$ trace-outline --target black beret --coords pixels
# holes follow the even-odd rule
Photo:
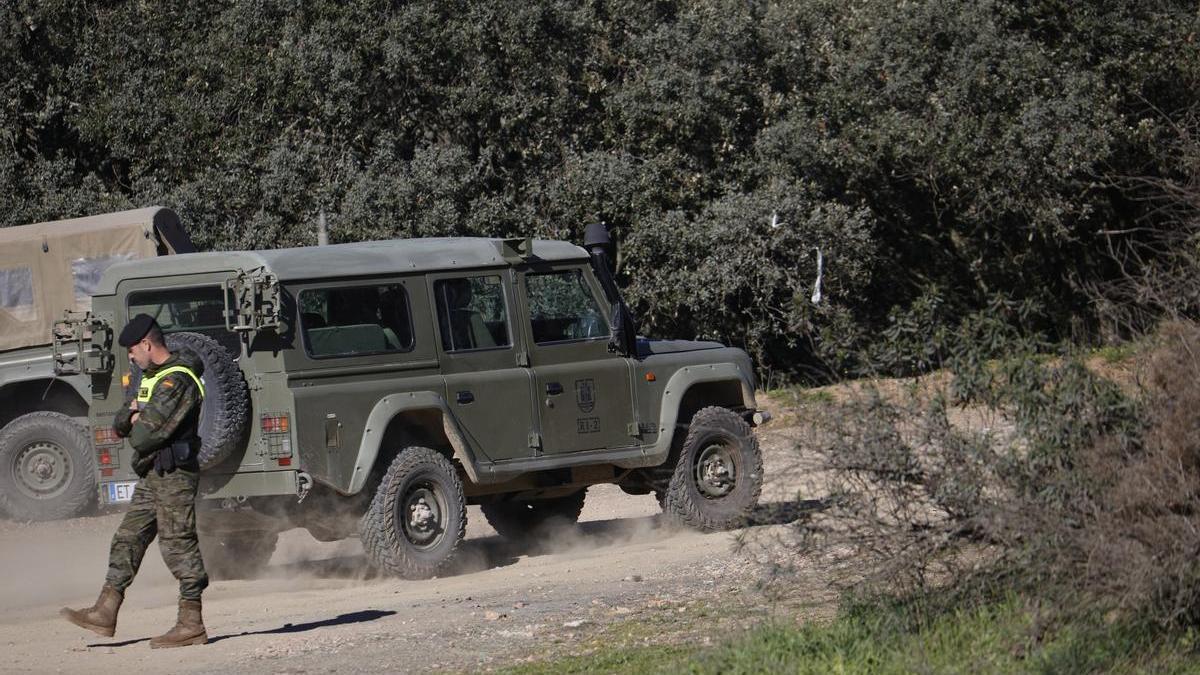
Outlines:
[[[142,313],[135,316],[129,321],[121,332],[118,339],[118,343],[123,347],[129,348],[136,344],[141,340],[154,328],[158,327],[154,318],[147,314]]]

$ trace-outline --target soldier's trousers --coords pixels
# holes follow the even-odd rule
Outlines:
[[[147,549],[157,534],[163,561],[179,582],[181,600],[199,600],[209,581],[202,560],[196,532],[195,503],[199,480],[198,473],[177,469],[162,476],[152,471],[136,484],[130,506],[112,541],[106,583],[123,592],[132,583]]]

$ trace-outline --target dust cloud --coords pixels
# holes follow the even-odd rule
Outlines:
[[[453,565],[442,576],[458,576],[506,566],[528,556],[584,554],[608,547],[653,540],[664,535],[665,526],[657,516],[659,509],[652,497],[633,497],[625,495],[613,486],[594,486],[591,490],[580,522],[550,521],[536,538],[526,541],[508,541],[497,535],[477,506],[468,507],[467,539],[461,544]],[[284,580],[317,579],[347,582],[368,582],[379,578],[379,574],[368,561],[356,537],[334,542],[319,542],[301,528],[281,533],[278,546],[267,568],[257,576],[261,579]]]
[[[0,520],[0,613],[45,607],[46,612],[69,603],[91,603],[103,583],[111,538],[121,519],[120,513],[46,523],[19,523]],[[582,555],[611,546],[650,541],[668,535],[653,497],[623,495],[616,486],[603,485],[591,487],[580,523],[552,522],[534,541],[512,542],[497,536],[478,507],[469,507],[467,536],[448,575],[470,574],[509,565],[524,557],[547,555]],[[283,532],[268,566],[256,577],[272,587],[298,580],[326,580],[354,585],[380,578],[364,554],[356,537],[336,542],[319,542],[301,528]],[[157,543],[152,544],[131,590],[135,596],[148,589],[157,589],[156,596],[168,597],[177,583],[162,562]],[[210,590],[219,589],[224,582],[215,579]],[[230,583],[254,583],[252,579]]]
[[[338,579],[348,581],[367,581],[378,576],[368,562],[358,539],[354,537],[334,542],[319,542],[304,529],[293,529],[281,534],[276,550],[265,570],[259,577],[275,579]]]
[[[627,496],[614,485],[599,485],[590,487],[579,524],[561,520],[551,520],[533,537],[524,541],[508,541],[495,533],[478,507],[468,508],[467,540],[461,546],[450,574],[466,574],[509,565],[521,558],[548,555],[582,556],[607,547],[650,541],[665,536],[670,529],[659,516],[660,509],[652,496]]]
[[[86,598],[89,605],[104,582],[111,538],[120,522],[121,515],[107,515],[44,523],[22,523],[0,520],[0,610],[14,610],[49,605],[60,605]],[[134,587],[175,585],[174,579],[163,563],[156,544],[151,544]]]
[[[591,487],[579,524],[553,520],[536,538],[526,541],[509,541],[497,535],[477,506],[468,506],[466,539],[460,546],[454,562],[443,576],[455,576],[480,572],[509,565],[524,557],[547,555],[581,555],[607,547],[654,540],[665,535],[666,531],[653,496],[627,496],[614,486],[600,485]],[[319,542],[301,528],[281,533],[278,546],[268,566],[256,577],[263,580],[325,580],[354,583],[375,581],[381,575],[369,563],[356,537],[334,542]]]

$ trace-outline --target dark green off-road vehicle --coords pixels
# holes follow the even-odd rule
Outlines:
[[[753,367],[746,353],[711,342],[659,341],[635,337],[633,322],[609,274],[607,233],[595,226],[588,229],[588,250],[565,242],[466,238],[398,240],[252,252],[200,253],[116,264],[103,273],[90,313],[63,322],[59,335],[82,335],[77,358],[59,357],[60,374],[83,370],[92,381],[89,414],[97,449],[101,501],[127,502],[132,489],[131,449],[107,429],[138,379],[124,353],[114,354],[113,335],[133,315],[144,312],[156,316],[173,348],[187,347],[204,358],[206,395],[202,416],[202,497],[198,518],[206,562],[216,576],[249,572],[269,559],[280,531],[301,526],[323,542],[358,535],[371,562],[385,572],[411,578],[429,577],[444,569],[464,537],[467,504],[478,504],[494,528],[504,536],[526,536],[551,518],[577,520],[589,485],[613,482],[630,494],[655,494],[667,515],[683,524],[707,530],[737,526],[757,503],[762,483],[762,459],[751,427],[768,417],[755,408]]]

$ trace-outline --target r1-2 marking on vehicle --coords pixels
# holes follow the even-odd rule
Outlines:
[[[600,418],[596,417],[589,417],[587,418],[577,418],[577,434],[584,434],[597,433],[601,431]]]

